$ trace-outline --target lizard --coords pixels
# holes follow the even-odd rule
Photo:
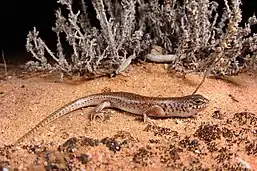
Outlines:
[[[79,98],[65,105],[54,112],[41,121],[37,125],[24,135],[18,139],[15,143],[15,145],[19,144],[27,138],[33,135],[41,128],[53,121],[73,111],[83,108],[91,106],[95,106],[95,107],[90,114],[90,119],[93,120],[97,117],[102,117],[101,111],[105,108],[112,108],[143,116],[144,122],[150,122],[151,124],[151,119],[149,117],[163,118],[176,117],[188,117],[193,116],[208,106],[209,100],[203,96],[199,94],[197,94],[179,97],[154,97],[144,96],[137,94],[126,92],[104,92],[102,93],[94,94]]]

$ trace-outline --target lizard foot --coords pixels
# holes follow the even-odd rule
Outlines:
[[[99,112],[97,113],[91,113],[90,116],[90,121],[97,121],[95,120],[100,119],[100,120],[102,123],[105,119],[106,118],[104,113],[103,112]]]
[[[152,119],[150,119],[145,113],[143,116],[144,123],[147,123],[152,126],[157,126],[156,122]]]
[[[104,121],[105,119],[105,115],[102,111],[104,108],[109,107],[110,107],[110,102],[108,101],[104,101],[100,103],[91,111],[91,114],[90,112],[89,117],[91,121],[95,121],[97,119],[95,118],[100,118],[101,121]]]

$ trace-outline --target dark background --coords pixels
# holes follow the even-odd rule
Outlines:
[[[0,64],[2,61],[2,57],[1,52],[3,51],[7,63],[23,63],[28,60],[32,59],[31,54],[26,52],[25,43],[26,45],[26,37],[29,31],[36,27],[39,32],[40,30],[40,36],[46,43],[46,44],[52,48],[55,48],[56,39],[55,34],[52,30],[55,22],[55,10],[58,8],[56,0],[11,0],[0,0],[0,22],[1,20],[0,29]],[[257,12],[257,0],[242,0],[243,5],[241,9],[243,10],[243,23],[252,15]],[[77,0],[73,0],[77,3],[81,2]],[[223,0],[216,0],[219,2],[223,2]],[[256,30],[253,31],[256,32]]]

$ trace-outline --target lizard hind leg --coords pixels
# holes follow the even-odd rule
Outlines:
[[[97,119],[95,118],[100,118],[101,120],[102,121],[103,121],[105,117],[104,118],[104,113],[102,113],[102,110],[105,108],[107,108],[111,106],[111,103],[108,101],[104,101],[100,103],[90,112],[89,117],[91,121],[95,121]]]
[[[156,126],[156,125],[155,121],[149,118],[148,116],[151,116],[160,117],[165,115],[165,113],[162,107],[158,106],[159,105],[155,105],[153,106],[152,106],[145,111],[143,112],[143,116],[144,122],[146,122],[150,124],[151,125]]]

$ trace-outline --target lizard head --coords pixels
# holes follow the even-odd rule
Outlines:
[[[187,102],[186,104],[186,108],[187,108],[191,111],[196,111],[196,112],[200,111],[204,109],[208,106],[209,102],[209,100],[201,95],[199,94],[194,94],[196,95],[192,95],[188,96]]]
[[[179,116],[182,117],[187,117],[192,116],[201,111],[207,107],[209,103],[209,100],[201,95],[197,94],[194,95],[184,96],[181,104],[183,106],[179,106],[183,109],[182,114],[183,112],[182,116],[180,112]]]

